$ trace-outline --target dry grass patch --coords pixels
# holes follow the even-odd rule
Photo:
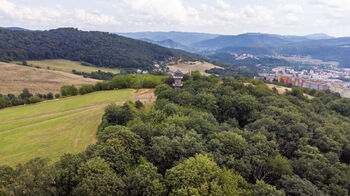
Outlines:
[[[278,93],[282,94],[286,92],[287,90],[290,91],[293,89],[287,87],[274,85],[275,84],[267,84],[267,86],[271,89],[273,89],[275,87],[277,89]],[[310,99],[315,98],[312,96],[304,93],[304,96],[308,97]]]
[[[57,71],[50,70],[40,69],[18,65],[0,62],[0,93],[5,94],[12,93],[17,95],[22,92],[23,88],[28,88],[31,93],[50,93],[48,92],[57,93],[60,91],[60,87],[64,85],[69,85],[73,84],[77,86],[84,84],[95,84],[98,80],[91,79],[76,75]]]
[[[191,71],[199,71],[203,74],[206,75],[210,75],[206,73],[205,70],[209,70],[213,68],[215,68],[224,69],[221,67],[219,67],[212,64],[208,62],[202,62],[198,61],[194,62],[189,62],[189,61],[187,62],[183,62],[175,64],[174,65],[170,64],[168,66],[170,70],[170,71],[174,71],[179,69],[180,70],[184,73],[187,73]]]
[[[82,65],[82,62],[77,61],[73,61],[61,59],[53,59],[51,60],[45,60],[31,61],[33,60],[27,61],[28,65],[30,65],[34,67],[39,67],[43,69],[48,69],[48,68],[52,70],[61,71],[68,73],[72,73],[73,69],[80,72],[90,73],[93,72],[100,70],[106,72],[110,72],[115,74],[120,73],[120,69],[105,68],[101,67],[97,67],[91,64],[87,63],[84,63],[90,66],[88,66]],[[23,62],[14,61],[14,63],[21,63]]]

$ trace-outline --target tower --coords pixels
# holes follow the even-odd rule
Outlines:
[[[175,89],[176,90],[182,87],[183,86],[182,81],[183,77],[183,73],[179,70],[177,70],[173,72],[173,77],[174,81],[173,85]]]

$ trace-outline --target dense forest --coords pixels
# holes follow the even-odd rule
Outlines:
[[[63,28],[59,29],[46,31],[17,31],[0,29],[0,61],[27,60],[56,59],[65,59],[77,61],[84,61],[101,67],[122,68],[132,68],[153,69],[153,61],[164,61],[171,57],[177,56],[177,52],[153,44],[127,38],[113,34],[101,32],[91,32],[81,31],[71,28]]]
[[[341,196],[348,195],[350,190],[350,100],[328,91],[312,91],[313,99],[305,97],[301,88],[295,88],[283,94],[279,94],[276,89],[270,90],[264,82],[239,78],[229,78],[219,79],[213,75],[207,77],[195,72],[184,77],[184,87],[177,91],[171,87],[172,79],[167,77],[163,83],[156,87],[157,100],[151,108],[146,108],[139,102],[127,102],[122,106],[110,105],[105,108],[105,113],[97,132],[98,141],[96,145],[90,145],[83,153],[63,155],[55,164],[48,164],[47,160],[38,158],[13,168],[6,166],[0,166],[0,195],[262,195],[288,195],[317,196],[328,195]],[[126,76],[115,83],[122,83],[129,78]]]

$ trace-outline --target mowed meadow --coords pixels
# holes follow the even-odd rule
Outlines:
[[[154,100],[153,89],[136,91],[129,89],[113,91],[102,91],[80,96],[70,97],[57,100],[48,101],[32,105],[19,106],[0,110],[0,165],[6,164],[14,167],[17,163],[23,163],[33,158],[38,157],[47,158],[55,162],[59,157],[65,153],[77,153],[83,151],[88,145],[96,142],[95,134],[104,112],[104,107],[111,103],[122,104],[128,100],[136,100],[140,99],[145,102]]]

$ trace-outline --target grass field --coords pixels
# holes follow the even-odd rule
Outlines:
[[[98,80],[91,79],[80,76],[59,71],[48,70],[44,69],[39,69],[18,65],[0,62],[0,93],[5,94],[12,93],[17,95],[21,93],[24,88],[28,88],[32,94],[39,93],[50,93],[48,92],[57,93],[60,91],[61,86],[75,84],[73,85],[79,86],[83,84],[95,84]]]
[[[179,69],[180,70],[184,73],[187,73],[191,71],[199,71],[203,74],[206,75],[210,75],[206,73],[205,74],[205,70],[208,70],[214,68],[223,68],[219,67],[207,62],[202,62],[198,61],[194,62],[191,62],[187,61],[189,62],[185,62],[174,64],[169,64],[168,66],[170,70],[170,71],[174,71]]]
[[[32,65],[34,67],[39,67],[45,69],[49,68],[53,70],[62,71],[67,73],[71,73],[74,68],[76,71],[89,73],[94,72],[100,70],[105,72],[109,72],[114,73],[116,74],[120,72],[118,69],[114,69],[106,68],[96,67],[92,65],[91,66],[87,66],[81,65],[81,63],[82,62],[59,59],[54,59],[56,60],[49,60],[31,61],[27,61],[28,65]],[[21,62],[15,61],[12,63],[23,63]]]
[[[59,157],[65,153],[77,153],[82,151],[90,144],[96,142],[95,134],[104,111],[104,107],[110,103],[114,103],[121,104],[129,99],[134,100],[140,100],[147,103],[153,102],[155,98],[152,89],[143,89],[138,92],[127,89],[126,90],[108,91],[97,92],[81,96],[71,97],[58,100],[47,101],[42,103],[36,104],[9,108],[0,110],[0,165],[5,164],[13,166],[19,163],[23,163],[33,158],[37,157],[48,158],[52,161],[56,161]]]

